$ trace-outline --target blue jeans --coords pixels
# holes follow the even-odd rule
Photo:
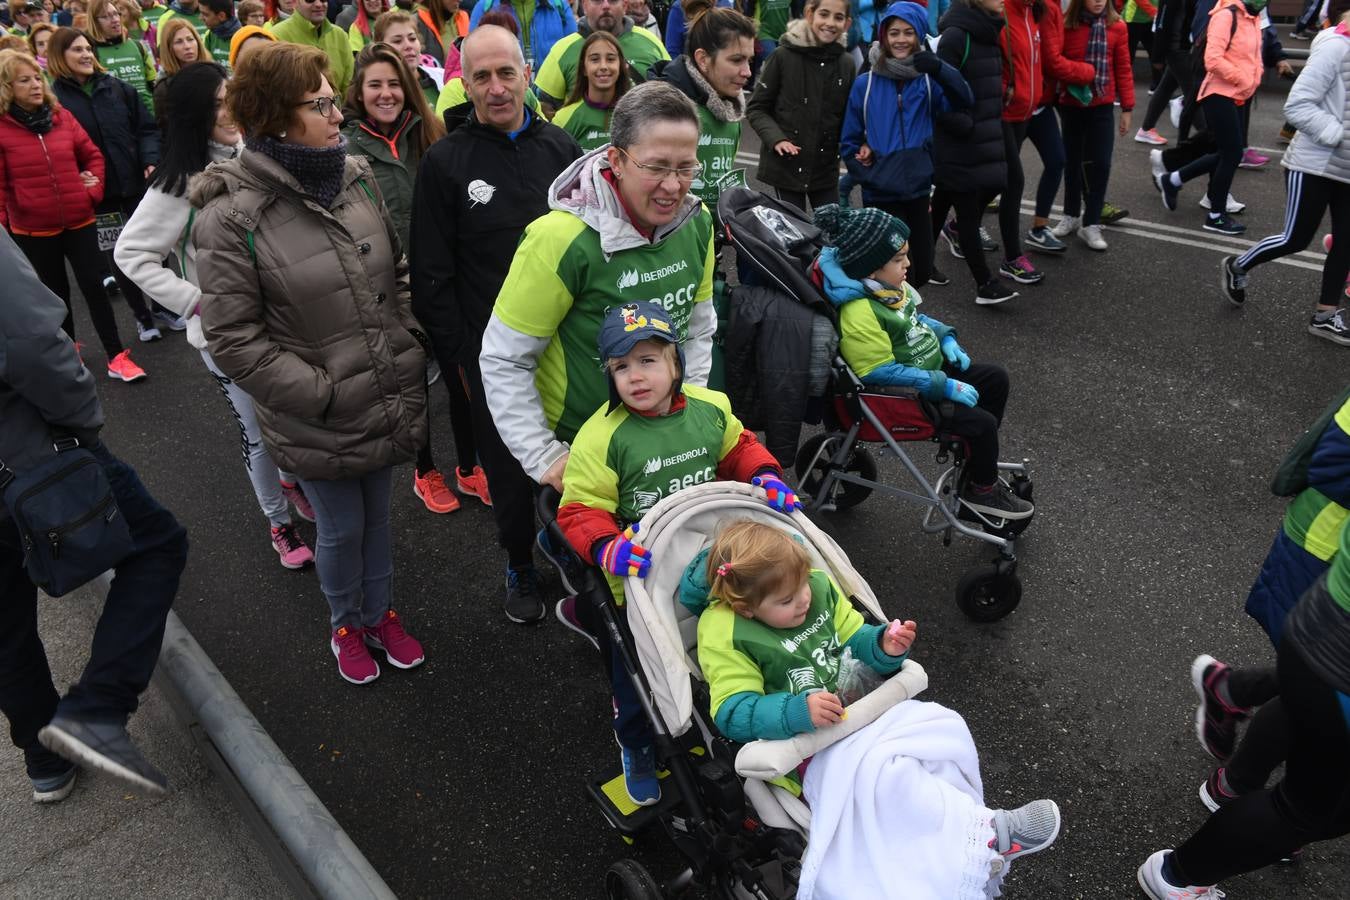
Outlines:
[[[4,612],[5,628],[0,630],[0,709],[9,721],[12,742],[25,752],[29,777],[40,777],[64,771],[69,765],[39,745],[36,735],[57,713],[86,720],[123,722],[135,710],[156,666],[167,616],[188,556],[187,534],[171,513],[154,500],[131,467],[116,459],[101,443],[92,448],[107,477],[133,539],[133,552],[115,567],[115,575],[94,632],[89,659],[77,683],[60,699],[53,683],[45,650],[37,629],[37,591],[24,570],[20,535],[11,518],[0,519],[0,607]]]
[[[303,488],[315,511],[317,532],[315,551],[317,572],[322,590],[329,604],[331,627],[335,630],[345,625],[354,628],[377,625],[391,604],[393,569],[390,511],[393,467],[386,467],[359,477],[335,481],[302,479]]]

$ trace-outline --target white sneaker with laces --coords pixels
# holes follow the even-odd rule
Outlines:
[[[1169,116],[1174,128],[1180,128],[1181,115],[1183,106],[1183,99],[1178,95],[1169,102]]]
[[[1161,850],[1152,854],[1137,870],[1137,880],[1146,895],[1154,900],[1221,900],[1227,895],[1215,886],[1175,886],[1166,881],[1162,875],[1163,861],[1172,850]]]
[[[1051,233],[1058,238],[1064,238],[1078,230],[1081,222],[1081,218],[1076,216],[1065,216],[1051,229]]]
[[[1102,236],[1102,226],[1098,225],[1085,225],[1078,229],[1077,235],[1087,246],[1095,251],[1104,251],[1108,249],[1108,245]]]
[[[1238,200],[1229,192],[1226,202],[1226,212],[1230,214],[1242,213],[1245,209],[1246,205]],[[1207,194],[1203,194],[1197,203],[1206,210],[1210,210],[1212,206]]]
[[[1167,173],[1166,167],[1163,160],[1163,151],[1159,149],[1154,149],[1149,152],[1151,174],[1156,177],[1160,178]]]

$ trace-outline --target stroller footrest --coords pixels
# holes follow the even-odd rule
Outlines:
[[[593,778],[586,786],[586,792],[597,805],[611,826],[625,836],[633,836],[659,820],[679,803],[677,790],[668,770],[663,769],[657,772],[663,792],[657,803],[649,806],[640,806],[633,802],[626,791],[622,770],[617,767]]]

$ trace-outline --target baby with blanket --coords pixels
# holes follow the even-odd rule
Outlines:
[[[807,801],[814,810],[798,898],[862,897],[948,900],[997,896],[1009,861],[1049,847],[1058,835],[1061,815],[1055,802],[1041,799],[1015,810],[991,810],[983,805],[977,755],[963,720],[937,704],[911,700],[897,705],[872,724],[828,748],[774,783]],[[916,636],[915,622],[897,620],[887,625],[867,625],[827,572],[811,568],[808,550],[789,533],[764,523],[741,520],[726,523],[709,548],[690,562],[681,584],[681,602],[698,616],[698,662],[710,687],[712,720],[733,741],[779,740],[837,724],[847,713],[837,693],[843,650],[882,677],[898,672]]]

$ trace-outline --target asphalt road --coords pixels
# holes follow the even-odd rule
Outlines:
[[[1179,842],[1206,817],[1195,791],[1210,769],[1193,736],[1188,663],[1201,651],[1238,663],[1268,662],[1271,647],[1241,606],[1283,512],[1266,483],[1289,444],[1348,379],[1350,353],[1303,331],[1316,293],[1320,249],[1292,265],[1268,265],[1253,276],[1246,309],[1231,309],[1216,289],[1222,252],[1246,244],[1201,232],[1200,186],[1188,185],[1179,212],[1165,213],[1149,182],[1146,146],[1118,141],[1109,199],[1134,213],[1100,255],[1075,242],[1063,258],[1036,257],[1048,279],[1000,308],[976,308],[962,263],[944,258],[953,285],[925,290],[925,311],[958,327],[971,356],[1007,364],[1015,385],[1002,438],[1006,457],[1030,459],[1039,514],[1020,546],[1025,597],[1017,613],[995,625],[972,625],[954,608],[952,589],[961,572],[991,555],[968,542],[947,548],[918,532],[916,508],[876,497],[851,512],[824,518],[892,613],[919,621],[917,655],[932,677],[927,695],[964,714],[981,750],[987,800],[995,806],[1052,796],[1064,812],[1064,831],[1053,850],[1017,864],[1006,897],[1137,897],[1133,870],[1152,850]],[[471,501],[451,516],[432,516],[412,495],[410,466],[400,467],[394,504],[398,610],[427,648],[428,663],[410,673],[387,667],[378,682],[359,689],[339,679],[327,643],[327,611],[314,574],[278,567],[240,461],[236,428],[198,356],[178,335],[134,351],[151,376],[139,385],[105,384],[106,439],[189,528],[193,550],[176,609],[272,736],[401,897],[594,898],[610,861],[631,853],[665,879],[681,867],[659,834],[629,849],[581,795],[584,778],[617,755],[607,725],[608,697],[591,650],[552,620],[537,627],[514,626],[501,613],[504,557],[495,549],[491,511]],[[1230,898],[1309,898],[1344,894],[1350,863],[1343,841],[1311,847],[1299,865],[1238,878],[1225,885]],[[1266,171],[1239,173],[1235,186],[1253,240],[1280,229],[1284,207],[1283,176],[1274,162]],[[1251,131],[1254,145],[1274,147],[1284,87],[1263,90]],[[443,397],[437,386],[434,428],[438,456],[446,470],[454,463]],[[903,482],[895,460],[882,460],[887,477]],[[1040,168],[1028,146],[1029,186]],[[928,446],[916,454],[933,471]],[[757,152],[748,127],[743,150]]]

